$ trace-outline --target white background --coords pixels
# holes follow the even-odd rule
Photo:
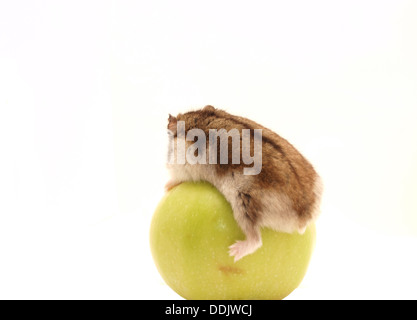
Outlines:
[[[148,233],[151,216],[163,193],[163,187],[168,177],[164,164],[167,145],[166,116],[209,104],[252,119],[272,129],[293,143],[316,167],[323,177],[326,186],[322,215],[317,224],[317,244],[308,272],[302,284],[287,299],[343,299],[417,298],[417,58],[417,1],[180,1],[2,1],[0,5],[0,298],[61,299],[172,299],[181,298],[165,284],[154,267],[149,248]]]

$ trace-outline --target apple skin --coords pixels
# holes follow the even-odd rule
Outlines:
[[[310,225],[303,235],[296,233],[291,234],[278,232],[266,228],[262,230],[263,245],[255,253],[246,256],[235,263],[228,252],[228,247],[234,243],[245,238],[233,217],[232,208],[221,193],[209,183],[201,182],[185,182],[173,188],[163,197],[156,210],[152,219],[150,231],[150,247],[157,269],[167,284],[184,299],[219,300],[283,299],[298,287],[306,273],[315,243],[316,232],[314,224]]]

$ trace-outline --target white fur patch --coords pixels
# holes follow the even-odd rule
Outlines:
[[[320,206],[321,206],[321,202],[323,190],[323,183],[321,177],[317,175],[317,176],[316,180],[314,184],[313,191],[314,192],[316,201],[315,202],[313,206],[312,219],[312,221],[316,221],[321,211]]]

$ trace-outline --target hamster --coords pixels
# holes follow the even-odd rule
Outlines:
[[[303,233],[309,224],[316,220],[319,214],[322,191],[321,179],[313,167],[289,142],[272,131],[248,119],[230,114],[212,106],[206,106],[199,110],[181,113],[176,116],[169,115],[167,128],[170,135],[172,144],[168,153],[172,160],[167,165],[172,179],[166,184],[166,191],[185,181],[207,181],[217,188],[231,205],[234,218],[246,237],[244,241],[237,241],[229,247],[229,254],[233,257],[235,262],[247,255],[252,253],[262,246],[261,228],[270,228],[277,231],[289,233],[297,232]],[[244,170],[250,168],[248,164],[233,158],[233,152],[237,150],[239,155],[243,157],[244,139],[243,131],[250,132],[250,153],[256,154],[255,132],[261,132],[260,157],[261,169],[246,175]],[[191,154],[201,150],[192,147],[200,138],[204,138],[201,145],[207,149],[196,159],[203,160],[195,163],[184,161],[178,161],[181,142],[188,151],[191,147]],[[217,150],[212,149],[209,143],[223,138],[227,141],[227,157],[219,161],[221,143],[216,142]],[[240,137],[237,142],[227,136],[234,128]],[[218,133],[213,140],[212,132]],[[255,154],[252,161],[255,168]]]

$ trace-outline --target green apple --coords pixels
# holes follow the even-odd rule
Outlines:
[[[237,241],[246,238],[233,217],[232,208],[221,193],[212,185],[202,182],[197,183],[185,182],[171,189],[160,202],[153,216],[150,232],[150,244],[153,257],[158,270],[165,281],[175,292],[187,299],[282,299],[292,292],[301,282],[306,272],[315,243],[315,225],[310,225],[303,235],[296,233],[291,234],[278,232],[268,229],[262,229],[263,246],[258,250],[236,262],[229,256],[228,247]]]

